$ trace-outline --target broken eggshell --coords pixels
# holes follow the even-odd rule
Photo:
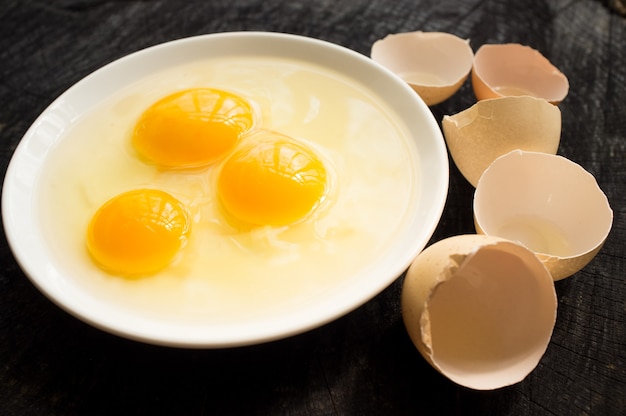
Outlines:
[[[476,229],[478,233],[505,238],[519,242],[535,252],[538,258],[546,265],[555,281],[571,276],[589,263],[601,248],[612,226],[613,214],[607,198],[592,175],[579,165],[561,156],[515,150],[496,159],[485,171],[478,183],[474,196],[473,206]]]
[[[481,46],[475,54],[471,77],[472,85],[476,98],[480,100],[504,96],[513,96],[528,95],[544,99],[553,104],[559,104],[567,95],[569,88],[568,78],[554,66],[538,51],[528,46],[514,43],[506,44],[486,44]]]
[[[546,100],[527,96],[503,97],[479,101],[469,108],[457,114],[443,117],[442,128],[448,149],[458,169],[469,182],[475,187],[483,171],[498,157],[513,150],[518,149],[555,154],[559,146],[561,131],[561,113],[558,107],[550,104]]]
[[[411,86],[428,106],[437,104],[451,97],[461,86],[468,76],[472,67],[474,55],[468,41],[449,33],[416,31],[388,35],[374,43],[371,50],[371,58],[378,63],[389,69]]]
[[[537,257],[522,245],[496,237],[481,235],[459,235],[442,240],[425,249],[409,267],[403,285],[401,299],[403,320],[409,336],[421,354],[434,368],[457,384],[477,390],[491,390],[520,382],[537,366],[549,343],[556,319],[557,299],[553,281],[548,271]]]

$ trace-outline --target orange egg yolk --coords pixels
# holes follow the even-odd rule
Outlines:
[[[327,172],[323,163],[309,148],[286,137],[276,134],[269,139],[253,140],[244,144],[226,159],[219,173],[217,187],[218,197],[227,214],[237,220],[248,224],[278,226],[290,224],[302,219],[316,207],[324,196],[327,188]]]
[[[190,168],[204,166],[214,161],[232,149],[243,133],[250,129],[253,123],[253,109],[247,101],[236,95],[222,90],[206,88],[198,88],[178,92],[167,96],[153,104],[142,114],[135,127],[132,138],[133,146],[142,157],[165,168]]]
[[[163,191],[150,189],[141,189],[123,193],[113,198],[100,207],[90,221],[87,232],[87,247],[93,259],[104,269],[113,273],[128,276],[151,274],[164,268],[170,264],[182,246],[189,231],[189,222],[187,213],[183,205],[171,195]]]

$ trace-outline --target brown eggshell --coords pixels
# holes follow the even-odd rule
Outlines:
[[[429,106],[437,104],[451,97],[461,86],[468,76],[472,67],[474,55],[468,41],[449,33],[416,31],[389,35],[373,44],[371,51],[371,58],[389,69],[409,84]]]
[[[476,51],[472,72],[472,84],[474,92],[478,100],[506,96],[530,95],[536,97],[545,99],[553,104],[558,104],[565,98],[569,90],[569,83],[567,77],[554,66],[538,51],[528,46],[512,43],[506,44],[489,44],[483,45]]]
[[[526,377],[536,366],[547,348],[556,320],[557,300],[552,278],[540,260],[529,250],[521,245],[497,237],[480,235],[459,235],[442,240],[425,249],[411,265],[404,280],[401,298],[403,320],[410,338],[423,356],[438,371],[456,383],[473,389],[490,390],[517,383]]]
[[[579,165],[561,156],[516,150],[499,157],[485,171],[478,183],[474,197],[473,209],[477,232],[520,242],[536,253],[550,271],[554,280],[559,280],[572,275],[587,265],[599,251],[607,237],[612,225],[613,214],[606,196],[599,187],[594,177]]]
[[[479,101],[470,108],[451,116],[443,116],[442,127],[448,149],[458,169],[474,187],[484,170],[498,157],[513,150],[518,149],[555,154],[559,146],[561,131],[561,113],[559,109],[545,100],[528,96],[503,97]]]

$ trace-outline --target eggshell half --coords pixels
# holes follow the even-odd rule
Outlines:
[[[449,33],[416,31],[389,35],[373,44],[371,51],[371,58],[378,63],[386,67],[409,84],[429,106],[437,104],[451,97],[461,86],[471,71],[474,55],[468,41]]]
[[[526,96],[504,97],[482,100],[465,110],[452,116],[443,116],[442,127],[449,151],[458,169],[474,187],[484,170],[498,157],[513,150],[518,149],[555,154],[559,146],[561,131],[561,113],[559,108],[542,99]]]
[[[425,249],[411,265],[407,272],[403,285],[401,299],[403,319],[409,336],[424,358],[436,369],[457,384],[479,390],[490,390],[520,382],[535,368],[547,348],[556,321],[557,299],[552,279],[547,269],[531,251],[519,244],[492,236],[476,235],[459,235],[442,240]]]
[[[572,275],[588,264],[599,251],[607,237],[612,225],[613,214],[607,198],[592,175],[579,165],[561,156],[515,150],[496,159],[485,171],[479,181],[475,192],[473,204],[475,224],[478,233],[505,238],[520,242],[536,253],[550,271],[554,280],[559,280]]]
[[[567,77],[554,66],[538,51],[528,46],[514,43],[506,44],[490,44],[482,45],[476,52],[472,69],[472,84],[474,92],[478,100],[503,96],[510,96],[529,95],[545,99],[553,104],[558,104],[565,98],[569,90],[569,83]]]

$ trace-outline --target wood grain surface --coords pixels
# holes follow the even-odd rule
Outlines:
[[[310,0],[129,1],[81,0],[1,0],[0,5],[0,160],[3,176],[16,145],[36,117],[67,88],[97,68],[137,50],[166,41],[194,35],[235,30],[258,30],[294,33],[330,41],[367,55],[373,42],[389,33],[418,30],[449,32],[468,39],[474,50],[484,43],[522,42],[539,50],[570,78],[570,93],[560,106],[563,119],[560,153],[594,174],[614,209],[614,226],[602,251],[585,269],[555,284],[559,301],[557,322],[550,345],[536,369],[521,383],[493,391],[473,391],[454,384],[431,368],[412,345],[402,324],[399,304],[402,276],[374,299],[332,323],[292,338],[250,347],[215,350],[186,350],[145,345],[104,333],[63,312],[41,294],[24,275],[11,254],[3,232],[0,243],[0,415],[518,415],[626,415],[626,407],[626,51],[626,19],[600,0],[426,0],[422,1],[390,0]],[[474,232],[471,207],[473,189],[451,163],[449,199],[431,243],[448,236]],[[475,101],[469,80],[453,98],[431,109],[437,120],[470,107]]]

